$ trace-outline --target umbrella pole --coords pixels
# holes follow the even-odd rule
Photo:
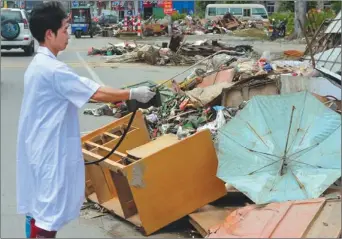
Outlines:
[[[285,170],[287,166],[287,163],[285,163],[287,156],[287,150],[289,138],[291,130],[291,128],[293,120],[293,115],[295,108],[295,106],[292,106],[292,110],[291,115],[289,127],[287,135],[286,143],[284,153],[284,155],[281,160],[282,160],[281,166],[279,172],[280,176],[283,176],[285,174]]]

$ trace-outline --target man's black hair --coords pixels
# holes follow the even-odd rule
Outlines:
[[[68,16],[61,2],[57,1],[49,1],[40,4],[33,8],[31,13],[31,17],[29,22],[30,30],[33,36],[38,42],[43,43],[45,40],[45,35],[46,31],[50,29],[57,35],[57,31],[62,25],[62,21]]]

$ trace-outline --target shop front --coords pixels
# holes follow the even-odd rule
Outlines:
[[[170,0],[143,0],[143,11],[144,19],[147,19],[153,15],[157,19],[164,18],[166,14],[167,15],[171,15],[173,11],[173,2]]]
[[[136,14],[135,9],[135,5],[134,1],[120,0],[122,1],[111,1],[111,9],[114,11],[116,11],[119,17],[119,21],[121,21],[123,20],[125,16],[129,17],[137,15]]]
[[[162,0],[143,0],[143,15],[144,19],[148,19],[149,18],[153,15],[156,17],[154,18],[163,18],[164,16],[164,10],[163,12],[164,6],[164,1]]]

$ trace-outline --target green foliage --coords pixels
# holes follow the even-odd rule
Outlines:
[[[221,3],[230,4],[244,4],[253,3],[253,1],[226,1]]]
[[[340,1],[333,1],[331,5],[333,6],[331,6],[332,10],[334,10],[337,15],[338,13],[338,12],[342,10],[342,2]]]
[[[278,12],[280,13],[281,12],[288,12],[286,11],[294,12],[295,4],[294,6],[294,1],[283,1],[280,5]]]
[[[316,28],[320,26],[323,22],[323,21],[327,19],[331,19],[335,18],[336,15],[334,11],[330,9],[320,10],[314,9],[312,9],[307,12],[308,19],[304,27],[307,29],[308,26],[312,26]],[[294,29],[295,22],[295,17],[293,12],[276,12],[278,13],[274,13],[269,17],[270,21],[274,19],[277,21],[287,19],[287,25],[286,29],[287,35],[291,35],[293,33]]]
[[[172,21],[181,20],[182,19],[186,19],[184,18],[188,15],[184,13],[182,14],[178,14],[180,13],[176,12],[171,15]]]
[[[315,1],[308,1],[307,4],[307,8],[308,10],[312,9],[316,9],[317,7],[317,2]]]
[[[326,19],[332,19],[336,17],[336,16],[335,12],[331,9],[318,10],[316,9],[311,9],[310,11],[309,9],[307,16],[308,16],[308,20],[305,24],[306,29],[309,26],[319,27]]]
[[[196,12],[196,14],[194,16],[201,19],[205,18],[205,14],[204,11],[199,11],[201,12]]]
[[[214,1],[196,1],[195,4],[195,12],[197,17],[204,18],[205,16],[205,10],[207,5],[209,4],[213,4],[216,2]]]

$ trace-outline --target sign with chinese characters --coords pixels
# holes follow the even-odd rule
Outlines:
[[[172,5],[172,1],[170,0],[164,0],[164,13],[168,15],[171,15],[172,13],[173,8]]]

